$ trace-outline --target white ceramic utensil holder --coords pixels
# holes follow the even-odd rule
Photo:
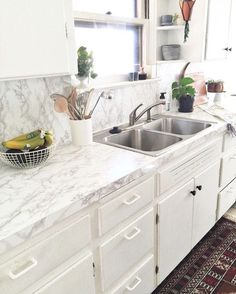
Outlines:
[[[92,131],[92,122],[91,117],[90,119],[78,120],[70,120],[71,133],[72,137],[72,143],[77,146],[91,145],[89,144],[91,144],[93,140]]]

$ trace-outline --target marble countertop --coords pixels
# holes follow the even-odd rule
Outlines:
[[[69,145],[58,148],[55,155],[45,166],[29,170],[17,170],[0,164],[0,254],[19,244],[72,214],[104,197],[136,179],[154,171],[161,165],[170,161],[179,156],[219,135],[225,130],[225,123],[220,122],[205,130],[186,140],[176,144],[166,152],[156,157],[152,157],[118,148],[96,143],[89,146],[79,148]],[[218,122],[213,117],[197,108],[193,113],[184,115],[185,117]],[[183,116],[184,114],[175,113],[171,114]]]

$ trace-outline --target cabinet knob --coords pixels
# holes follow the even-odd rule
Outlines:
[[[195,187],[200,191],[202,190],[202,185],[198,185],[198,186]]]
[[[229,50],[228,51],[232,52],[230,51],[232,51],[232,47],[227,49]]]
[[[227,47],[222,50],[229,51],[229,48]]]
[[[189,192],[194,196],[196,195],[196,191],[195,190],[193,191]]]

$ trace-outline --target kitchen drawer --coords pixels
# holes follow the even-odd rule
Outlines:
[[[101,269],[102,274],[101,275],[102,287],[104,291],[109,287],[116,281],[120,278],[136,265],[154,246],[154,220],[153,209],[151,209],[141,216],[134,222],[112,237],[104,242],[99,248],[100,253]]]
[[[236,200],[236,180],[235,180],[229,184],[224,190],[219,193],[218,198],[218,203],[217,216],[217,220],[223,216],[227,211],[234,203]]]
[[[35,246],[24,251],[6,263],[0,266],[0,293],[14,294],[20,292],[27,287],[28,287],[46,275],[52,270],[77,253],[83,248],[89,244],[91,239],[90,226],[90,216],[86,216],[69,225],[62,230],[54,234],[49,238],[40,242]]]
[[[154,177],[153,177],[136,186],[120,196],[109,202],[105,204],[99,208],[99,230],[101,235],[105,233],[140,210],[153,200],[154,196]]]
[[[107,294],[122,294],[126,293],[143,294],[150,294],[155,288],[155,270],[154,261],[154,257],[153,255],[147,259],[138,269],[130,275],[125,278],[116,288],[112,290],[107,292]]]
[[[235,152],[228,154],[222,158],[221,173],[221,179],[220,186],[223,187],[227,185],[236,177],[236,150]]]
[[[232,137],[232,135],[227,133],[224,136],[223,152],[233,151],[235,150],[236,152],[236,137]]]
[[[93,274],[93,262],[92,255],[90,254],[78,261],[70,267],[68,268],[62,273],[56,277],[51,281],[39,289],[33,292],[33,294],[66,294],[64,293],[73,294],[95,294],[95,286]]]

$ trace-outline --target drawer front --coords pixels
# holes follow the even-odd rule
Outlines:
[[[219,186],[223,187],[229,184],[236,176],[236,152],[233,152],[223,157],[222,161],[221,176],[221,185]]]
[[[0,293],[14,294],[20,292],[27,287],[28,287],[46,275],[52,270],[77,253],[83,248],[87,246],[91,240],[90,225],[90,216],[85,216],[57,233],[56,233],[49,238],[41,242],[37,245],[23,252],[10,261],[4,264],[0,268]]]
[[[236,180],[235,180],[227,186],[223,191],[219,193],[218,198],[218,204],[217,215],[217,219],[221,218],[234,203],[236,200]]]
[[[163,168],[158,171],[159,183],[159,193],[161,194],[165,192],[172,187],[176,187],[182,182],[186,182],[202,171],[219,158],[220,158],[222,147],[222,140],[217,140],[212,143],[191,155],[190,156],[186,156],[184,160],[169,165]]]
[[[134,222],[118,233],[103,243],[100,247],[100,254],[102,278],[102,287],[104,291],[113,284],[117,280],[139,262],[154,246],[154,222],[153,209],[151,209],[143,215]]]
[[[223,151],[225,152],[236,150],[236,137],[232,137],[232,135],[230,134],[225,134],[224,137]]]
[[[134,214],[144,207],[154,199],[154,179],[153,177],[138,185],[115,199],[104,205],[99,208],[99,230],[101,235],[105,233],[114,227]]]
[[[95,290],[93,272],[93,261],[91,253],[90,255],[77,262],[55,278],[50,282],[45,285],[32,293],[37,294],[66,294],[64,293],[73,294],[85,293],[88,294],[95,294]]]
[[[126,278],[125,278],[121,284],[117,286],[114,290],[109,291],[106,293],[115,294],[133,293],[136,294],[147,294],[152,293],[152,292],[155,288],[155,284],[154,263],[154,259],[153,255],[148,259],[134,272]]]

